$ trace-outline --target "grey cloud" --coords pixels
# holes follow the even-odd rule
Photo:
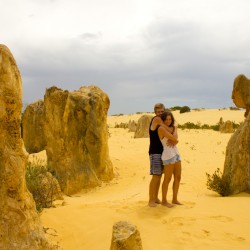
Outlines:
[[[70,90],[77,89],[82,85],[95,84],[104,90],[109,96],[111,101],[110,114],[121,113],[133,113],[139,111],[152,111],[154,103],[163,102],[167,107],[187,105],[193,108],[203,107],[208,108],[225,107],[232,106],[231,95],[234,79],[240,72],[250,77],[249,66],[250,62],[249,55],[244,54],[246,47],[241,47],[236,43],[224,45],[216,44],[215,40],[209,37],[206,30],[202,30],[198,24],[189,22],[190,23],[175,22],[168,20],[167,21],[152,23],[145,32],[140,34],[128,44],[115,43],[111,46],[105,47],[93,41],[101,39],[101,34],[86,33],[75,39],[69,40],[50,50],[45,48],[23,48],[23,53],[18,59],[22,73],[24,92],[24,102],[30,102],[43,97],[46,88],[55,85],[61,88]],[[140,46],[136,41],[141,40]],[[90,43],[84,43],[87,39]]]

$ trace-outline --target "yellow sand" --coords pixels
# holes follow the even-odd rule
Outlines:
[[[88,192],[82,192],[70,197],[65,196],[65,201],[61,206],[61,202],[57,202],[57,207],[44,210],[40,216],[44,227],[49,229],[50,238],[65,250],[105,250],[110,248],[113,223],[121,220],[125,220],[137,226],[140,232],[144,250],[186,249],[188,250],[199,249],[250,249],[250,195],[245,193],[228,197],[221,197],[216,193],[207,189],[206,184],[206,172],[211,174],[218,168],[223,169],[226,147],[231,135],[209,130],[179,130],[179,142],[178,146],[182,157],[182,177],[179,195],[179,200],[185,205],[169,208],[159,205],[155,208],[148,207],[148,188],[150,180],[148,152],[149,138],[133,139],[134,134],[126,129],[114,128],[115,123],[126,122],[140,118],[142,114],[136,115],[109,116],[108,120],[110,136],[109,141],[110,158],[111,158],[116,176],[111,182]],[[239,123],[244,120],[244,111],[216,110],[203,110],[180,114],[177,110],[174,114],[178,123],[182,124],[189,121],[196,123],[216,124],[222,116],[224,121],[229,120]],[[38,154],[42,158],[47,157],[44,151]],[[172,198],[171,188],[169,194],[169,202]]]

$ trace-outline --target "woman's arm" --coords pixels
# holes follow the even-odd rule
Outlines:
[[[177,140],[178,138],[177,127],[174,126],[173,129],[174,129],[173,131],[173,135]]]
[[[158,130],[158,134],[160,139],[162,139],[164,137],[168,138],[170,140],[175,144],[179,142],[178,141],[177,138],[165,129],[165,127],[161,126],[160,126]]]

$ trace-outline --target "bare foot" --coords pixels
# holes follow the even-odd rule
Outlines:
[[[180,205],[184,205],[181,203],[177,200],[178,201],[172,201],[172,204]]]
[[[157,201],[156,199],[155,203],[160,204],[161,204],[161,200],[157,198]]]
[[[155,202],[151,201],[148,203],[149,208],[150,207],[156,207],[157,205]]]
[[[169,208],[173,208],[171,207],[175,206],[167,202],[163,203],[162,204],[162,205],[168,207]]]

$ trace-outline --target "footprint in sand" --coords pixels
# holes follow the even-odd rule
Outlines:
[[[167,219],[162,220],[162,223],[165,224],[169,224],[181,226],[185,225],[189,225],[193,224],[196,220],[196,218],[192,217],[172,217],[172,218],[165,220]]]
[[[229,233],[225,233],[226,237],[232,239],[230,240],[239,241],[245,241],[246,239],[242,237],[234,235],[234,234]]]
[[[183,201],[184,207],[188,209],[192,208],[197,204],[194,202],[189,202]]]
[[[131,213],[137,211],[137,210],[145,207],[147,208],[147,206],[148,208],[147,203],[144,202],[146,201],[138,201],[138,202],[125,205],[121,206],[115,210],[118,212],[127,213]],[[146,203],[146,206],[145,205]]]
[[[215,219],[221,222],[230,222],[234,220],[230,217],[224,216],[217,215],[219,216],[210,216],[209,218]]]
[[[202,230],[205,235],[205,236],[209,236],[210,235],[210,231],[204,229]]]
[[[182,231],[180,235],[179,234],[179,239],[183,242],[191,242],[189,241],[194,239],[192,238],[200,239],[204,239],[210,236],[210,231],[204,229],[203,228],[202,233],[194,233],[187,231]]]

